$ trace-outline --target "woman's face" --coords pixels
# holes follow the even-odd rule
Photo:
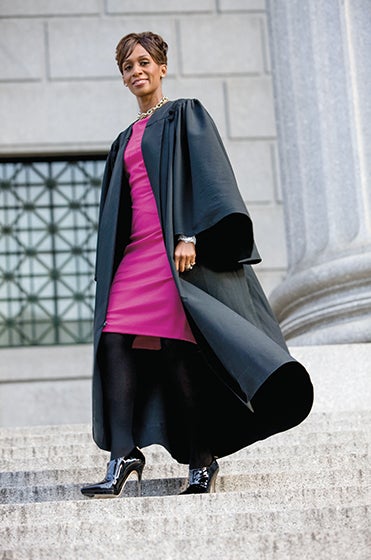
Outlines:
[[[167,72],[167,68],[165,64],[157,64],[141,44],[137,44],[123,64],[122,67],[124,83],[135,96],[139,97],[150,96],[156,94],[162,95],[162,89],[161,78],[165,76]]]

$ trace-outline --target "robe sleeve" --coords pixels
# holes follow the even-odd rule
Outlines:
[[[116,158],[119,147],[120,137],[118,137],[112,144],[107,156],[102,181],[98,220],[100,219],[104,205],[108,190],[112,173],[113,167],[115,163]]]
[[[228,269],[244,263],[253,264],[261,260],[254,243],[253,224],[241,195],[230,161],[217,128],[211,116],[198,99],[188,99],[184,106],[183,124],[184,128],[183,137],[186,141],[190,171],[193,212],[193,221],[191,231],[186,231],[186,235],[196,235],[197,239],[198,256],[206,264],[215,269]]]
[[[99,232],[100,228],[101,218],[109,186],[113,168],[117,154],[119,146],[119,141],[120,137],[118,137],[112,144],[108,153],[103,174],[98,214],[98,218],[97,231]],[[94,280],[97,281],[97,260],[95,266]],[[98,239],[97,241],[97,248],[98,246]]]

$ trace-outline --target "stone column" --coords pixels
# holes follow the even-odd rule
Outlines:
[[[289,344],[322,344],[360,342],[371,342],[371,47],[371,0],[267,0],[267,7],[280,163],[288,253],[288,271],[286,279],[271,295],[272,304]]]

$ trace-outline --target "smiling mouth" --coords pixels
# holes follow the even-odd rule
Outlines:
[[[133,87],[134,86],[140,86],[145,84],[147,80],[145,79],[139,79],[132,82]]]

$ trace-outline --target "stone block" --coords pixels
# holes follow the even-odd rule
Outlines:
[[[214,11],[215,7],[215,3],[214,0],[172,0],[171,2],[168,0],[157,0],[150,2],[147,0],[125,0],[125,3],[121,0],[106,0],[107,9],[106,7],[107,13],[117,14],[123,14],[142,13],[147,16],[148,14],[169,13],[209,12]]]
[[[236,177],[242,195],[247,204],[251,202],[261,202],[265,203],[273,201],[275,196],[274,189],[274,159],[273,147],[270,142],[262,141],[249,141],[241,140],[239,141],[227,141],[226,146]]]
[[[143,26],[163,36],[169,45],[172,64],[169,64],[169,73],[171,74],[174,63],[177,59],[176,47],[175,24],[171,19],[162,19],[148,18],[144,24],[143,19],[112,18],[103,20],[99,19],[82,17],[73,19],[57,19],[48,21],[49,47],[49,57],[50,63],[49,74],[51,79],[102,78],[119,76],[119,71],[115,59],[115,53],[116,45],[123,36],[131,32],[139,32],[144,30]]]
[[[265,0],[219,0],[219,9],[221,12],[246,11],[265,11]]]
[[[262,258],[262,265],[271,269],[279,269],[286,268],[287,262],[284,225],[283,214],[283,210],[282,206],[276,205],[272,206],[264,205],[259,206],[255,205],[249,205],[249,210],[254,226],[254,234],[258,249]]]
[[[0,152],[8,155],[33,152],[49,153],[75,150],[79,153],[106,150],[118,133],[135,120],[137,111],[136,101],[123,85],[118,76],[118,81],[85,81],[42,83],[20,83],[15,89],[13,84],[0,84],[0,94],[2,101],[0,108],[0,121],[2,125],[2,141],[0,145]]]
[[[225,140],[227,132],[226,128],[223,83],[222,79],[218,78],[208,78],[202,81],[198,78],[176,79],[169,78],[165,80],[163,88],[165,93],[170,99],[185,98],[195,98],[200,100],[213,119],[223,140]]]
[[[276,134],[275,119],[273,102],[272,82],[270,76],[258,76],[260,77],[229,78],[227,83],[228,93],[228,108],[230,127],[230,133],[232,138],[254,138],[259,137],[274,138]]]
[[[203,77],[212,74],[223,74],[228,75],[233,74],[258,73],[262,71],[263,63],[260,18],[246,15],[224,15],[220,16],[190,18],[181,20],[180,25],[181,54],[182,58],[182,72],[186,75],[199,75]]]
[[[25,153],[72,151],[83,153],[90,151],[106,151],[118,133],[135,120],[138,108],[135,99],[122,84],[119,75],[116,82],[109,80],[60,82],[56,81],[45,84],[39,83],[20,83],[16,88],[11,84],[0,84],[0,95],[3,101],[0,107],[0,120],[2,127],[0,153],[10,155]],[[164,85],[164,92],[172,99],[179,97],[194,97],[200,99],[215,121],[221,135],[225,137],[226,132],[222,83],[217,80],[210,80],[210,87],[205,90],[205,86],[198,80],[187,80],[181,83],[170,78]]]
[[[100,0],[19,0],[1,0],[1,16],[18,16],[22,17],[27,16],[43,16],[94,14],[100,13]]]
[[[21,80],[40,80],[43,76],[45,71],[44,30],[42,22],[33,20],[4,19],[0,21],[0,81]]]

